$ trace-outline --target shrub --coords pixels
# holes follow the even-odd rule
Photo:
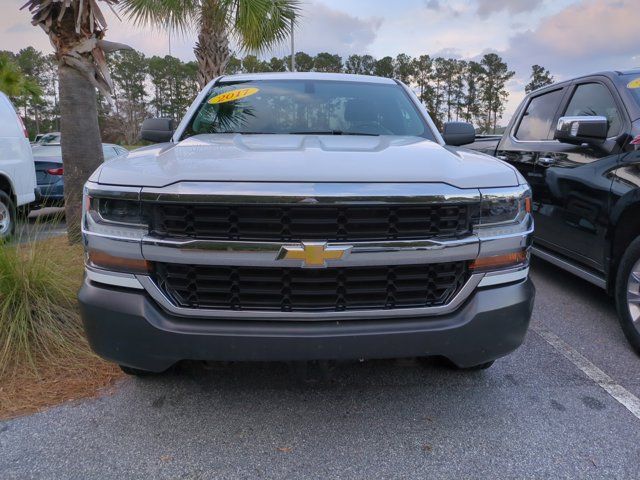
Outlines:
[[[29,366],[34,369],[39,362],[53,363],[62,357],[75,356],[85,356],[90,354],[82,330],[77,309],[76,294],[82,278],[82,248],[78,245],[69,245],[65,236],[33,242],[9,244],[0,246],[0,377],[10,368]]]
[[[59,218],[45,218],[41,224],[39,219],[28,228],[20,227],[18,231],[30,231],[30,234],[20,233],[14,244],[0,245],[0,420],[34,412],[59,403],[95,396],[114,383],[122,374],[116,365],[105,362],[91,352],[83,333],[76,300],[76,293],[82,283],[83,259],[82,247],[78,244],[70,245],[66,235],[34,241],[34,232],[40,233],[39,239],[62,229]]]

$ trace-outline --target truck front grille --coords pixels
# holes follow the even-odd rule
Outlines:
[[[472,209],[469,204],[437,204],[433,205],[417,204],[381,205],[266,205],[256,204],[234,205],[181,204],[160,203],[148,206],[151,233],[158,236],[203,239],[264,241],[291,241],[320,239],[326,241],[360,241],[426,239],[438,236],[455,236],[467,234],[470,230],[470,213]]]
[[[467,261],[404,266],[354,267],[317,269],[294,268],[203,266],[163,263],[154,263],[154,279],[159,288],[179,307],[222,309],[245,311],[260,310],[289,312],[302,311],[343,311],[361,309],[391,309],[415,307],[433,307],[447,304],[464,285],[469,277]]]

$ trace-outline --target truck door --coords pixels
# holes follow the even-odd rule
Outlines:
[[[609,210],[612,180],[611,173],[620,158],[616,139],[625,129],[630,127],[625,111],[612,85],[602,76],[575,82],[570,87],[553,124],[562,116],[604,116],[609,120],[608,140],[600,146],[573,145],[551,140],[539,144],[534,163],[534,169],[537,186],[535,193],[536,242],[541,246],[548,248],[599,271],[604,271],[605,255],[605,236]],[[553,138],[554,128],[552,128],[549,139]]]
[[[541,177],[536,164],[539,151],[547,148],[555,119],[565,93],[566,88],[561,87],[549,90],[533,96],[518,110],[507,131],[500,142],[496,152],[497,158],[508,162],[517,168],[531,186],[533,193],[533,200],[535,204],[539,188],[541,188]]]

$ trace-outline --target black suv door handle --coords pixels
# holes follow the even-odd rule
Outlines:
[[[543,166],[551,166],[555,164],[556,163],[556,159],[552,157],[539,157],[536,162],[537,163]]]

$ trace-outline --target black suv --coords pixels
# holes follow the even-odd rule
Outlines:
[[[494,155],[518,168],[530,184],[533,192],[533,208],[535,221],[534,254],[604,288],[614,296],[623,330],[633,347],[640,353],[640,150],[640,70],[619,72],[606,72],[585,76],[545,87],[529,94],[518,108],[504,135],[500,137],[479,137],[470,148]]]

